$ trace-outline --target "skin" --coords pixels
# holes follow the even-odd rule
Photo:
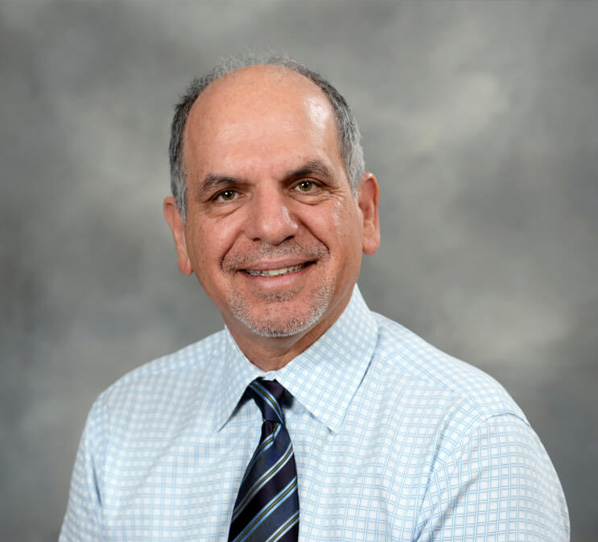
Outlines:
[[[187,218],[184,225],[172,196],[164,199],[164,214],[173,234],[180,271],[187,275],[194,273],[207,293],[220,310],[226,324],[240,348],[250,361],[265,371],[281,368],[311,345],[335,322],[347,305],[358,277],[363,253],[372,254],[379,247],[378,184],[372,173],[364,173],[356,196],[351,191],[339,147],[338,136],[332,106],[319,88],[305,77],[285,68],[266,65],[241,69],[212,83],[193,105],[184,133],[184,156],[188,187]],[[261,276],[273,270],[285,270],[285,275]]]

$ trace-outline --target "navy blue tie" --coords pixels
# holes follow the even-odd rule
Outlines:
[[[289,434],[284,424],[283,414],[280,406],[286,390],[277,382],[257,379],[248,386],[247,392],[255,401],[262,413],[263,419],[261,439],[247,468],[235,503],[228,540],[230,542],[294,542],[298,541],[299,519],[299,506],[297,486],[297,473],[293,449]]]

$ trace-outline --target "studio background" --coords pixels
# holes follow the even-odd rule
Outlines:
[[[172,107],[192,76],[206,71],[219,57],[248,47],[281,49],[323,73],[344,93],[360,121],[368,166],[381,183],[382,249],[364,262],[360,286],[371,308],[401,322],[436,346],[496,376],[520,404],[545,445],[559,473],[569,503],[573,542],[594,542],[598,537],[598,362],[598,2],[504,1],[345,2],[331,1],[108,2],[4,1],[0,4],[0,462],[0,530],[3,540],[25,542],[56,540],[64,513],[72,466],[86,414],[97,394],[128,370],[221,329],[220,317],[194,279],[181,276],[160,206],[169,189],[167,148]]]

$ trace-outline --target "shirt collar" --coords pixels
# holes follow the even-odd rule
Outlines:
[[[214,421],[214,429],[219,431],[230,418],[242,397],[248,385],[256,378],[265,375],[263,371],[249,361],[239,348],[226,326],[224,330],[224,346],[222,354],[222,367],[219,380],[216,384],[216,393],[214,397],[216,413]]]
[[[344,418],[346,411],[362,380],[373,355],[378,335],[378,327],[357,286],[355,286],[350,302],[338,320],[315,343],[280,370],[270,373],[310,412],[333,432],[338,431]],[[250,362],[239,349],[229,332],[225,330],[226,338],[219,396],[216,405],[216,430],[221,429],[229,419],[251,381],[266,374]]]

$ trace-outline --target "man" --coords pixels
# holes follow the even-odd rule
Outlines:
[[[194,274],[221,312],[227,329],[130,373],[104,392],[94,404],[80,445],[61,540],[163,541],[196,540],[410,541],[477,540],[562,541],[569,539],[568,513],[559,481],[544,449],[519,408],[498,384],[481,372],[442,353],[397,324],[369,311],[356,286],[362,255],[374,253],[379,246],[378,185],[373,174],[365,172],[356,122],[341,95],[319,76],[292,61],[272,60],[262,64],[220,68],[193,84],[175,112],[171,142],[172,196],[164,201],[164,214],[172,232],[181,273]]]

